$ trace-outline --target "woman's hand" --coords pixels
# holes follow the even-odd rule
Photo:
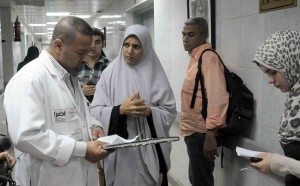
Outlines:
[[[151,110],[150,107],[145,105],[145,100],[140,98],[139,92],[135,92],[133,96],[129,97],[120,107],[120,114],[123,115],[125,114],[126,115],[134,117],[139,117],[148,116],[151,114]]]
[[[270,173],[272,172],[270,166],[272,155],[272,153],[262,153],[257,156],[258,157],[263,159],[263,160],[259,162],[255,163],[250,163],[251,166],[256,169],[260,171],[261,172],[266,173]]]

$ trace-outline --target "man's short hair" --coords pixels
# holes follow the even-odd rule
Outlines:
[[[202,34],[204,34],[208,37],[209,36],[208,29],[208,24],[206,20],[204,18],[200,17],[194,17],[190,18],[185,21],[185,25],[198,25],[200,30],[201,35]]]
[[[94,27],[92,27],[93,31],[93,35],[96,36],[100,36],[102,40],[103,43],[105,41],[105,37],[103,32],[99,29]]]
[[[93,31],[89,24],[82,19],[74,16],[68,16],[63,18],[55,25],[52,37],[52,41],[59,38],[60,39],[66,44],[72,44],[76,35],[76,33],[79,33],[84,35],[91,36],[93,35]]]

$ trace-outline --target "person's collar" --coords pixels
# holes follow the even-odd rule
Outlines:
[[[108,58],[102,55],[99,60],[100,63],[105,63],[108,59]]]
[[[57,61],[48,51],[49,50],[45,50],[51,61],[55,69],[56,69],[58,74],[60,78],[64,79],[68,77],[70,77],[70,73],[67,72]]]
[[[208,48],[212,48],[212,45],[210,43],[206,43],[204,44],[199,46],[193,49],[190,56],[193,58],[198,58],[201,53],[206,49]]]

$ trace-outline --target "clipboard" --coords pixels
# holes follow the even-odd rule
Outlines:
[[[103,144],[102,149],[108,150],[109,149],[114,149],[123,148],[134,147],[146,145],[156,144],[161,143],[165,143],[170,142],[179,141],[179,137],[177,136],[173,136],[175,137],[167,137],[151,138],[140,140],[138,140],[131,142],[122,143],[110,145],[104,145]]]

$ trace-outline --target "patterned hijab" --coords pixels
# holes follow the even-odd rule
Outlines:
[[[282,117],[281,124],[278,134],[279,134],[280,143],[285,144],[289,143],[293,141],[300,141],[300,75],[300,33],[296,31],[279,31],[272,35],[260,46],[255,55],[253,61],[258,63],[268,68],[273,70],[282,72],[285,76],[291,86],[291,88],[287,95],[284,112]]]

